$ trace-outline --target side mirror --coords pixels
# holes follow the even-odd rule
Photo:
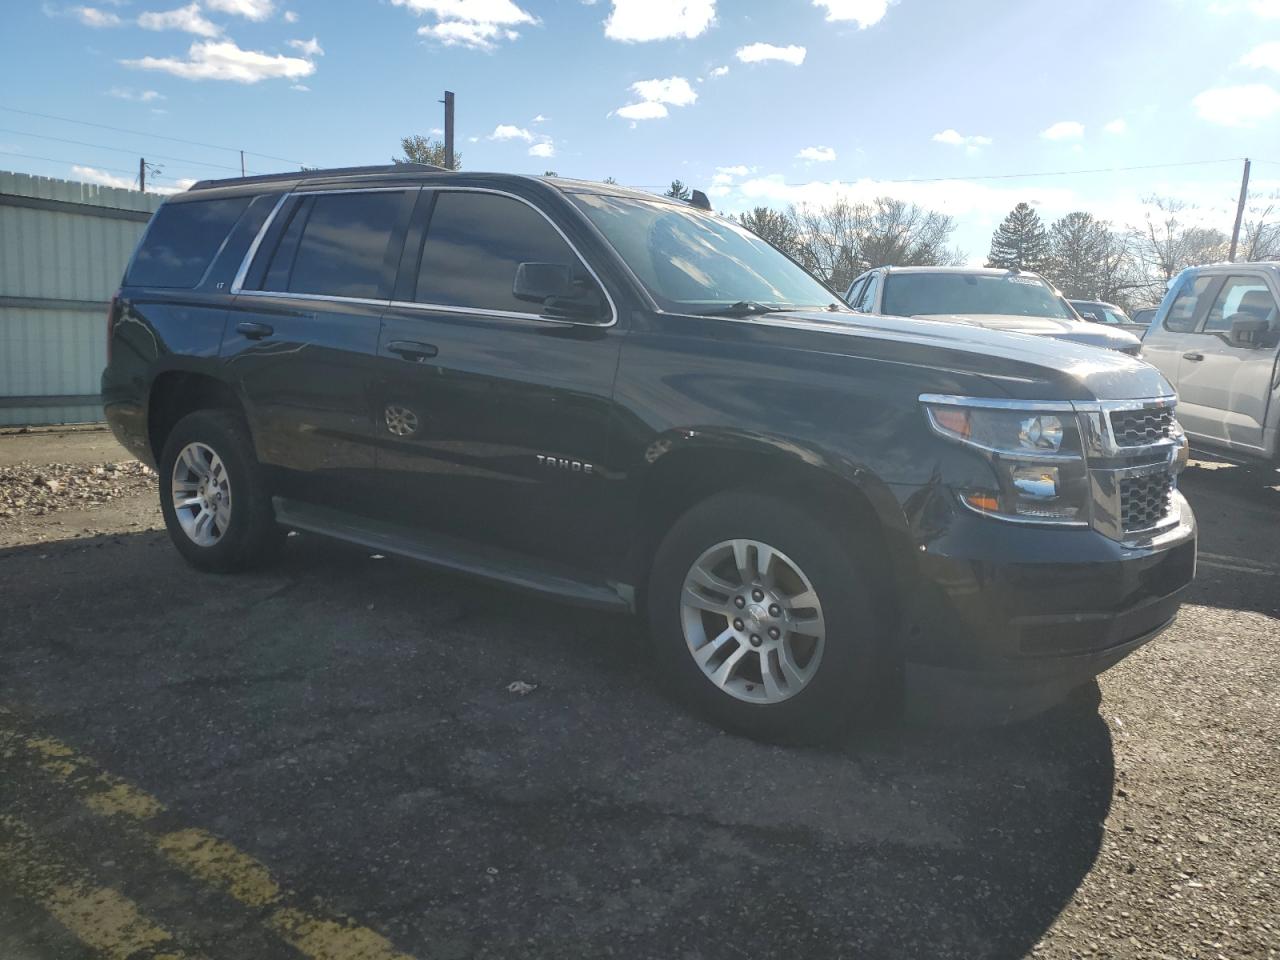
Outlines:
[[[554,318],[597,323],[604,315],[604,301],[594,281],[576,274],[573,268],[565,264],[533,262],[522,262],[517,267],[512,292],[515,298],[540,305],[544,315]]]
[[[1248,348],[1260,347],[1269,330],[1269,322],[1265,319],[1239,314],[1232,317],[1227,340],[1233,346]]]

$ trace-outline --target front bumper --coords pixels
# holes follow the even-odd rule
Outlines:
[[[1013,524],[974,515],[954,514],[945,528],[919,546],[917,596],[910,598],[905,637],[905,686],[907,714],[915,718],[999,722],[1020,718],[1046,709],[1159,634],[1173,622],[1196,565],[1196,521],[1189,505],[1176,493],[1177,524],[1142,546],[1124,545],[1090,529],[1069,529]]]

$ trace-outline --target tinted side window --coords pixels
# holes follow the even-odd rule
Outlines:
[[[846,301],[855,308],[860,299],[861,293],[865,286],[867,279],[864,278],[854,281],[845,297]]]
[[[1201,298],[1213,282],[1213,278],[1202,274],[1189,283],[1184,281],[1164,321],[1165,329],[1176,332],[1189,332],[1193,331]]]
[[[1237,314],[1250,319],[1274,321],[1275,301],[1264,281],[1260,278],[1230,277],[1223,286],[1206,318],[1203,333],[1228,333]]]
[[[389,264],[389,251],[405,201],[403,191],[324,194],[304,199],[297,207],[272,259],[263,288],[302,294],[378,299],[389,298],[392,276]]]
[[[512,312],[529,313],[536,309],[532,303],[516,299],[511,292],[518,264],[525,262],[557,263],[580,269],[580,260],[552,225],[537,211],[516,199],[492,194],[465,192],[441,192],[436,199],[423,246],[415,298],[418,302]]]
[[[157,211],[135,256],[126,281],[129,285],[175,288],[193,288],[199,283],[227,235],[253,198],[244,196],[204,201],[167,203]]]
[[[869,313],[873,311],[880,282],[880,274],[872,274],[869,279],[859,298],[857,306],[858,310]]]

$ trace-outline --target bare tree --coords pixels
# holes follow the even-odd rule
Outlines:
[[[799,232],[792,211],[779,211],[768,207],[758,206],[748,213],[740,213],[736,219],[744,227],[790,256],[797,257]]]
[[[417,135],[402,137],[401,144],[404,156],[392,158],[394,163],[423,163],[447,168],[444,142]],[[461,169],[461,154],[455,151],[452,170]]]
[[[854,203],[841,198],[825,206],[804,207],[790,214],[798,229],[797,259],[836,290],[842,290],[860,273],[875,266],[892,265],[950,265],[964,262],[963,256],[946,246],[956,226],[952,217],[889,197],[881,197],[870,203]]]
[[[1280,259],[1280,192],[1275,192],[1265,198],[1265,205],[1260,204],[1249,207],[1242,228],[1241,242],[1238,251],[1238,259],[1247,262],[1273,261]]]
[[[1135,232],[1135,250],[1148,299],[1155,301],[1161,299],[1170,280],[1186,267],[1224,260],[1227,253],[1228,237],[1218,229],[1188,224],[1189,214],[1195,208],[1184,201],[1169,197],[1151,196],[1145,200],[1149,207],[1143,226]]]

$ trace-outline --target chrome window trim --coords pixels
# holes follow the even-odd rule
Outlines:
[[[1016,411],[1073,413],[1078,411],[1078,405],[1071,401],[1039,401],[998,398],[980,398],[951,395],[921,394],[918,399],[920,403],[927,405],[944,405]]]
[[[529,312],[510,311],[411,301],[391,300],[387,306],[394,308],[432,312],[458,313],[458,314],[533,321],[558,325],[577,325],[603,327],[609,326],[603,323],[593,324],[547,316]]]
[[[284,203],[292,194],[287,192],[282,194],[260,228],[249,247],[232,282],[230,292],[233,296],[240,293],[249,268],[258,251],[263,239],[270,228]]]
[[[513,199],[529,207],[542,217],[557,233],[594,280],[604,294],[610,310],[611,318],[606,323],[571,320],[545,316],[541,314],[522,314],[510,311],[493,310],[482,308],[446,305],[423,304],[421,306],[443,308],[455,312],[495,315],[513,314],[555,324],[607,328],[618,324],[619,313],[612,295],[592,265],[565,233],[544,210],[530,200],[513,193],[495,188],[424,184],[420,189],[425,193],[435,193],[460,192],[489,194]]]
[[[387,299],[366,298],[283,291],[242,290],[237,292],[241,295],[251,297],[264,297],[278,299],[311,301],[316,300],[321,301],[386,307],[392,302]]]

